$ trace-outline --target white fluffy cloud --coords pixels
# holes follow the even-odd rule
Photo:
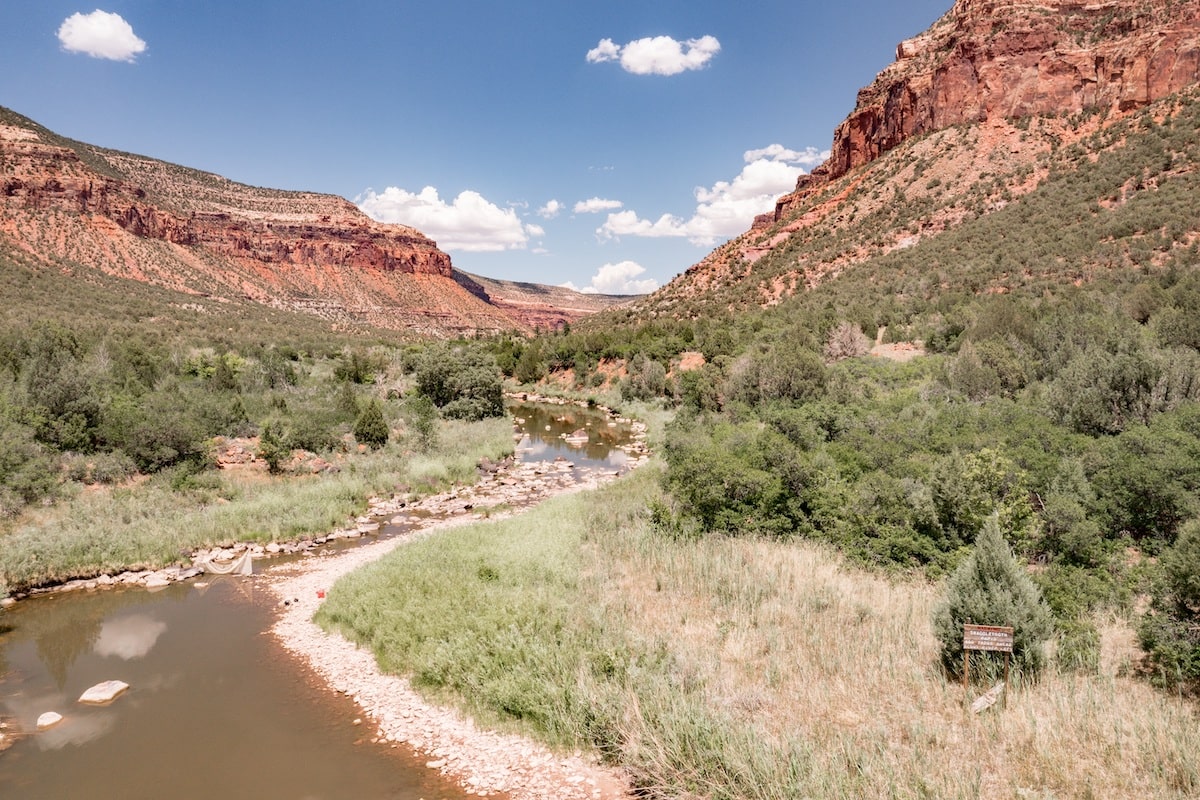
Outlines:
[[[643,219],[635,211],[625,210],[608,215],[606,222],[596,232],[601,238],[613,238],[626,235],[645,237],[680,237],[702,246],[711,246],[720,239],[735,236],[745,231],[757,215],[771,210],[777,197],[793,189],[799,175],[804,174],[806,168],[820,163],[829,157],[828,151],[820,152],[813,147],[798,152],[774,143],[766,148],[746,151],[744,155],[745,165],[740,174],[731,181],[719,181],[711,187],[698,187],[693,191],[698,206],[690,220],[664,213],[657,220]]]
[[[574,213],[597,213],[619,209],[623,207],[623,203],[620,201],[594,197],[587,200],[577,201],[573,208]]]
[[[415,194],[396,187],[389,187],[379,194],[369,189],[355,200],[360,209],[376,221],[408,225],[417,229],[434,239],[440,248],[447,251],[491,252],[526,248],[530,238],[545,235],[540,226],[523,224],[512,208],[503,209],[488,201],[477,192],[464,190],[450,204],[443,201],[434,187],[428,186]]]
[[[675,75],[685,71],[701,69],[720,51],[720,43],[714,36],[707,35],[696,39],[691,39],[681,42],[667,36],[648,37],[632,41],[624,45],[619,45],[606,38],[601,40],[596,47],[588,51],[586,58],[589,63],[600,63],[617,60],[627,72],[640,75]]]
[[[119,14],[96,10],[88,14],[76,13],[67,18],[58,29],[57,36],[64,50],[110,60],[133,62],[136,56],[146,50],[146,42],[135,35],[131,26]]]
[[[749,150],[744,153],[744,160],[748,163],[763,159],[786,162],[808,168],[816,166],[830,157],[830,151],[820,151],[816,148],[811,146],[801,151],[790,150],[777,143],[757,150]]]
[[[543,206],[538,209],[536,213],[540,216],[546,219],[552,219],[556,217],[560,214],[564,207],[562,203],[556,199],[552,199]]]
[[[604,264],[592,278],[588,286],[580,288],[569,282],[562,286],[585,293],[625,295],[650,293],[658,288],[658,282],[653,279],[638,279],[638,276],[646,272],[645,268],[633,261],[626,260],[615,264]]]

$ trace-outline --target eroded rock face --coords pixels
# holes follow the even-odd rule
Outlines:
[[[136,236],[189,246],[199,246],[232,258],[257,261],[267,265],[305,264],[329,267],[346,266],[450,277],[451,259],[419,231],[402,226],[376,224],[344,198],[312,193],[273,192],[240,185],[215,176],[123,155],[105,158],[129,179],[98,175],[73,149],[10,133],[0,138],[7,164],[0,181],[0,194],[6,206],[16,209],[53,210],[103,217]],[[194,191],[189,183],[207,183],[207,191]],[[148,178],[154,189],[144,188],[138,178]]]
[[[450,257],[422,233],[410,227],[377,223],[344,198],[316,193],[283,191],[246,186],[209,173],[67,140],[5,109],[0,109],[0,237],[44,260],[81,264],[112,274],[184,292],[285,306],[335,320],[358,319],[385,327],[411,328],[435,335],[524,328],[507,313],[476,298],[454,282]]]
[[[926,32],[897,46],[897,60],[858,94],[856,108],[836,130],[830,160],[799,182],[795,193],[778,201],[776,220],[814,183],[835,179],[875,159],[907,139],[956,125],[1042,114],[1075,113],[1089,109],[1130,112],[1200,81],[1200,0],[1120,0],[1105,2],[1078,0],[957,0],[952,9]]]

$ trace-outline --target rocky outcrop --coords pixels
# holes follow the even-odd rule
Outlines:
[[[1103,147],[1121,147],[1123,129],[1143,127],[1142,117],[1161,123],[1193,106],[1200,94],[1200,0],[960,0],[924,33],[897,45],[896,60],[859,92],[855,108],[835,132],[830,158],[779,199],[772,213],[758,217],[747,232],[723,244],[657,292],[634,305],[630,313],[641,320],[663,315],[702,317],[711,307],[770,306],[871,259],[923,243],[957,226],[1002,209],[1041,186],[1052,174],[1081,168],[1076,149]],[[1096,144],[1105,128],[1114,131],[1108,145]],[[1172,168],[1190,171],[1190,163]]]
[[[289,192],[245,186],[212,174],[67,140],[5,109],[0,111],[0,237],[48,262],[70,263],[188,293],[265,303],[338,320],[352,320],[435,335],[526,329],[522,321],[466,292],[454,280],[450,257],[425,235],[409,227],[376,223],[343,198],[308,192]]]
[[[922,35],[898,44],[896,61],[859,92],[855,109],[835,131],[830,160],[800,181],[794,193],[779,200],[775,217],[779,219],[813,188],[874,160],[907,139],[957,125],[1045,114],[1069,114],[1094,109],[1120,113],[1137,109],[1200,81],[1200,0],[1112,0],[1103,3],[1080,0],[957,0],[952,9]]]
[[[266,191],[240,185],[217,176],[176,168],[175,193],[192,198],[188,204],[178,204],[139,185],[137,157],[122,156],[118,172],[131,172],[129,180],[102,175],[86,163],[75,149],[47,142],[27,129],[0,125],[0,142],[5,158],[5,171],[0,177],[0,196],[8,210],[59,211],[109,219],[130,234],[178,245],[204,247],[225,256],[258,260],[266,264],[308,263],[328,267],[348,266],[450,276],[451,261],[432,241],[412,228],[375,224],[344,198],[310,193],[273,193],[275,209],[266,210],[253,200]],[[223,188],[222,197],[189,192],[187,186],[197,175]],[[104,158],[104,150],[89,148],[96,158]],[[242,199],[251,201],[248,208],[239,207]]]

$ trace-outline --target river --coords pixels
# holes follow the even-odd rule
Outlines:
[[[468,796],[406,750],[373,741],[366,727],[352,724],[358,712],[352,701],[318,685],[267,633],[275,616],[274,596],[252,578],[207,576],[154,591],[130,588],[45,595],[31,598],[0,614],[0,717],[23,734],[0,757],[0,798],[119,800],[243,797],[307,800],[415,798],[457,800]],[[585,470],[621,471],[626,455],[617,448],[629,440],[628,426],[612,424],[603,413],[576,407],[521,404],[509,408],[524,430],[516,452],[523,461],[564,459]],[[108,706],[83,706],[76,701],[89,686],[115,678],[132,688]],[[63,714],[63,722],[35,734],[38,716],[50,710]],[[570,444],[562,437],[580,429],[588,431],[587,441]],[[396,534],[385,525],[380,536]]]

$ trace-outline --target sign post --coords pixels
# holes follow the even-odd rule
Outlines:
[[[963,643],[964,661],[963,680],[964,690],[968,690],[969,678],[970,650],[1005,653],[1004,696],[1003,702],[1006,706],[1010,659],[1013,650],[1014,630],[1011,626],[995,626],[964,624],[963,631]]]

